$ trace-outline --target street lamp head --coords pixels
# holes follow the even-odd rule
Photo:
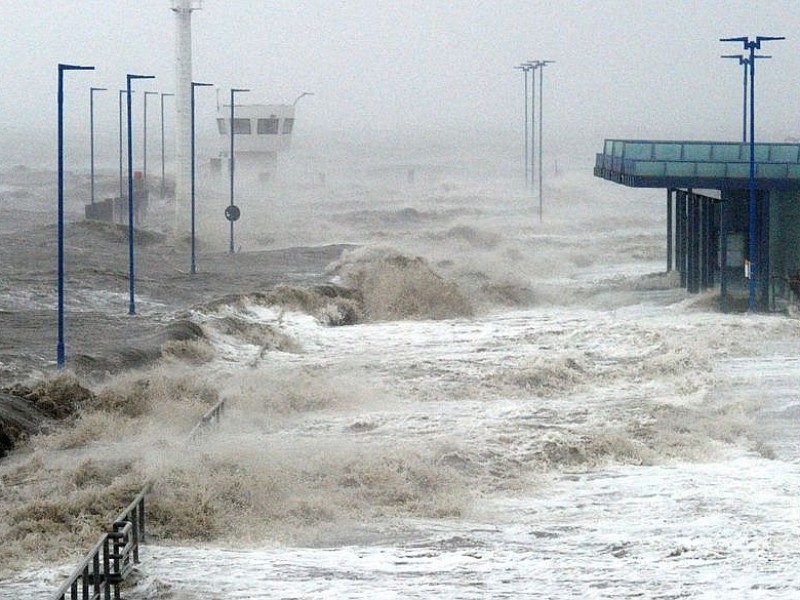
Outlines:
[[[193,82],[195,81],[191,82],[193,87],[211,87],[215,84],[211,83]]]
[[[252,91],[250,89],[242,88],[231,88],[230,92],[233,93],[244,92],[248,92]]]
[[[58,63],[58,67],[60,71],[71,70],[93,70],[96,68],[93,66],[88,66],[74,65]]]
[[[295,106],[300,99],[306,96],[311,96],[315,94],[311,92],[306,92],[304,91],[293,101],[292,106]]]
[[[107,89],[108,88],[96,87],[90,87],[90,91],[92,92],[99,91],[106,91]]]

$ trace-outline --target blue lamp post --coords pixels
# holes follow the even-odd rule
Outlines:
[[[64,179],[63,123],[64,117],[64,97],[63,84],[64,72],[68,70],[94,70],[94,66],[86,66],[62,64],[58,64],[58,93],[57,97],[58,113],[58,172],[57,176],[58,196],[58,247],[57,251],[58,269],[58,314],[57,369],[63,369],[65,365],[64,318]]]
[[[225,214],[230,224],[230,243],[229,250],[230,254],[234,254],[234,224],[240,215],[240,211],[235,204],[234,180],[235,164],[235,156],[234,152],[235,146],[235,93],[249,92],[249,89],[239,88],[230,88],[230,164],[230,202]]]
[[[196,250],[195,237],[196,231],[195,208],[195,194],[196,190],[195,177],[195,89],[198,87],[209,87],[214,85],[210,83],[191,82],[191,87],[191,182],[191,261],[190,270],[191,274],[196,274]]]
[[[757,307],[756,297],[757,277],[763,276],[758,267],[756,214],[757,216],[755,173],[755,96],[754,83],[756,50],[760,50],[762,42],[769,41],[784,40],[784,37],[756,36],[754,41],[746,37],[720,38],[721,42],[741,42],[745,50],[749,52],[748,62],[750,83],[750,151],[749,190],[748,256],[750,272],[749,277],[749,294],[748,307],[749,311],[755,311]]]
[[[747,103],[748,81],[748,74],[749,58],[740,54],[738,55],[721,55],[721,58],[733,59],[737,59],[740,65],[743,66],[743,75],[742,126],[742,142],[747,143]],[[755,55],[754,59],[762,59],[771,58],[771,56],[765,55]]]
[[[94,128],[94,93],[98,91],[106,91],[108,88],[90,87],[90,191],[90,196],[91,204],[95,204],[95,179]]]
[[[153,95],[158,96],[160,92],[145,91],[144,94],[143,128],[143,184],[145,191],[147,188],[147,127],[148,123],[147,114],[147,97]]]
[[[127,74],[126,78],[127,82],[126,92],[127,98],[127,148],[128,152],[127,156],[128,160],[128,208],[129,258],[129,315],[135,315],[135,281],[134,246],[134,204],[133,179],[133,155],[132,132],[132,94],[131,85],[133,80],[140,79],[154,79],[155,76]]]
[[[175,96],[171,93],[161,93],[160,98],[161,133],[161,195],[162,200],[165,196],[165,129],[164,125],[165,121],[164,116],[164,98]]]

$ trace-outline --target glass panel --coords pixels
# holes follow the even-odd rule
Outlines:
[[[787,172],[787,165],[783,164],[775,164],[768,163],[764,164],[756,164],[756,173],[758,177],[777,179],[783,179]]]
[[[655,144],[654,153],[654,158],[661,160],[681,160],[681,144]]]
[[[634,164],[634,174],[646,176],[663,176],[665,173],[665,163],[654,161],[636,161]]]
[[[624,145],[624,142],[618,140],[613,142],[613,156],[616,157],[622,157]]]
[[[695,167],[696,163],[690,162],[668,162],[666,165],[666,174],[669,176],[693,176],[695,173]]]
[[[711,144],[685,144],[683,151],[683,159],[686,160],[703,161],[710,160],[711,156]]]
[[[250,119],[242,118],[234,118],[234,135],[247,134],[251,134],[251,124]]]
[[[218,117],[217,122],[219,133],[223,135],[227,135],[228,131],[227,128],[227,120],[223,118],[219,118]]]
[[[765,144],[755,144],[755,160],[758,162],[769,162],[769,146]],[[749,149],[745,157],[746,161],[750,159]]]
[[[605,140],[604,147],[604,153],[610,156],[613,152],[613,141],[611,140]]]
[[[776,145],[771,147],[771,162],[798,162],[798,146],[794,145]]]
[[[701,162],[697,164],[697,175],[701,177],[706,177],[721,178],[725,177],[725,163],[707,162]]]
[[[291,134],[293,129],[294,118],[286,118],[283,123],[282,134],[287,135]]]
[[[800,165],[794,164],[790,164],[788,167],[788,177],[792,179],[800,179]]]
[[[625,144],[625,159],[644,160],[648,160],[652,158],[652,144],[648,143],[639,143],[635,142]]]
[[[712,148],[712,160],[724,162],[731,162],[740,160],[740,156],[741,144],[715,144]]]
[[[749,178],[749,164],[740,162],[738,163],[726,163],[727,169],[727,177],[736,178]]]
[[[257,126],[257,133],[263,135],[277,135],[279,131],[279,119],[274,117],[266,119],[258,119]]]

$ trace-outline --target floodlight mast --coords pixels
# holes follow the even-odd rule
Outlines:
[[[739,64],[743,66],[743,108],[742,112],[743,116],[742,123],[742,139],[743,143],[747,143],[747,97],[748,85],[747,81],[749,61],[750,59],[740,54],[735,55],[721,55],[721,58],[734,59],[738,60]],[[755,55],[754,59],[767,59],[772,57],[768,55]]]
[[[748,235],[749,291],[748,310],[754,312],[757,308],[756,294],[757,284],[757,279],[761,278],[766,286],[767,280],[759,267],[757,248],[757,234],[756,219],[757,215],[755,173],[755,91],[754,87],[756,50],[760,50],[762,42],[785,40],[784,36],[757,36],[754,40],[744,36],[740,37],[720,38],[721,42],[742,42],[744,50],[749,52],[748,62],[750,83],[750,156],[749,183],[749,220]]]
[[[57,324],[57,356],[56,363],[58,369],[63,369],[66,361],[64,330],[64,72],[72,70],[94,70],[94,66],[73,65],[58,63],[57,119],[57,186],[58,190],[57,211],[57,227],[58,231],[57,248],[57,311],[58,315]]]
[[[532,68],[528,65],[523,63],[513,68],[523,72],[524,80],[524,160],[525,178],[526,186],[529,186],[529,167],[528,158],[529,154],[528,141],[529,124],[528,117],[528,73]]]

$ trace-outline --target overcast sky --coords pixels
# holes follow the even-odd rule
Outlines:
[[[521,61],[544,58],[558,61],[545,72],[545,108],[548,121],[566,135],[588,138],[637,137],[738,138],[741,112],[741,67],[718,56],[742,50],[737,45],[718,42],[722,36],[784,35],[789,39],[764,47],[774,58],[757,63],[757,99],[759,134],[776,139],[800,135],[800,3],[794,0],[253,0],[206,0],[194,17],[194,80],[214,82],[225,91],[232,85],[252,88],[246,102],[290,102],[302,91],[315,92],[298,105],[303,131],[348,129],[388,131],[461,127],[473,130],[514,131],[522,126],[523,76],[512,68]],[[68,73],[67,99],[70,124],[86,122],[89,85],[120,89],[128,72],[157,75],[154,83],[137,83],[137,89],[172,91],[174,75],[174,19],[169,0],[4,0],[0,49],[0,131],[24,128],[55,129],[56,65],[60,62],[95,65],[95,73]],[[112,91],[98,97],[99,122],[114,123],[117,99]],[[201,107],[211,123],[214,91],[202,91]]]

